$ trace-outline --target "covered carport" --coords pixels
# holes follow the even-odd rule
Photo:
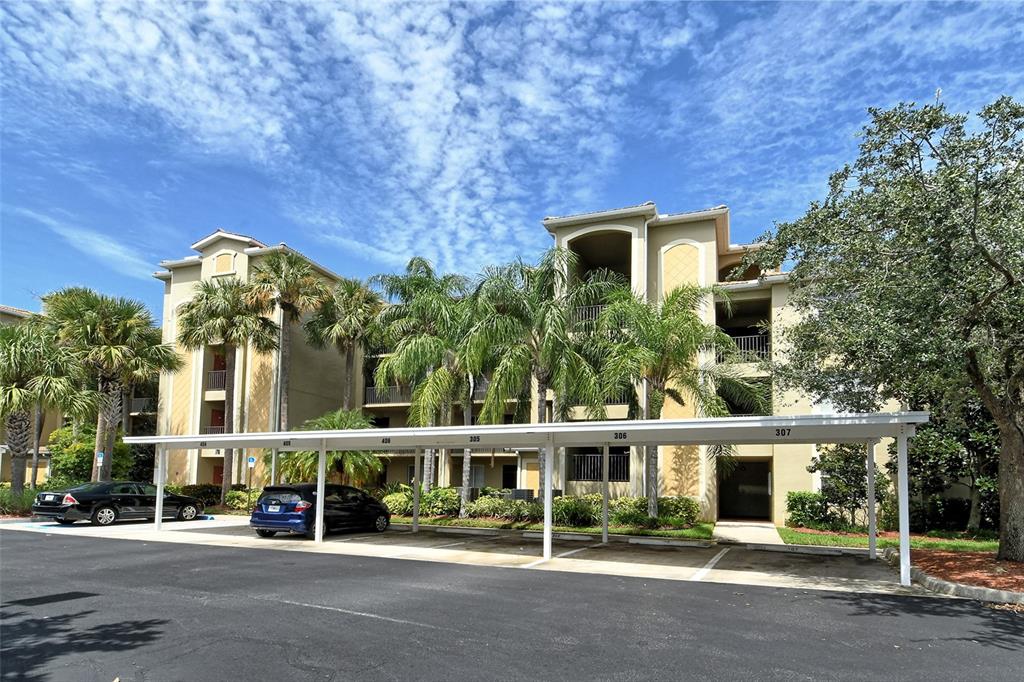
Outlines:
[[[409,448],[415,452],[415,483],[413,487],[413,532],[419,531],[419,503],[422,453],[427,449],[485,449],[537,447],[545,452],[543,479],[543,560],[552,557],[552,479],[556,449],[568,447],[600,447],[604,456],[603,469],[602,541],[608,542],[608,456],[610,446],[710,445],[859,443],[865,445],[868,499],[874,499],[874,446],[881,438],[895,438],[897,445],[897,482],[899,529],[900,583],[910,585],[910,564],[907,448],[916,426],[929,420],[926,412],[896,412],[890,413],[712,418],[700,419],[575,422],[511,425],[488,425],[332,431],[303,431],[206,435],[165,435],[125,438],[126,443],[155,444],[157,453],[155,478],[158,489],[155,527],[160,531],[168,449],[217,448],[265,449],[280,452],[307,450],[318,451],[317,499],[324,499],[327,451],[384,451]],[[868,505],[869,556],[876,557],[876,530],[875,505]],[[315,542],[323,542],[323,504],[316,505]]]

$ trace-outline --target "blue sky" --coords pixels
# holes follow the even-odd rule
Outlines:
[[[487,263],[536,254],[551,243],[540,218],[654,200],[666,213],[729,204],[734,242],[749,241],[774,222],[793,218],[824,191],[828,173],[853,157],[866,108],[942,98],[950,107],[971,112],[1002,94],[1024,97],[1024,4],[517,3],[416,4],[371,3],[46,3],[10,1],[0,4],[3,79],[0,303],[38,310],[38,294],[73,283],[140,298],[157,311],[162,287],[151,275],[159,260],[190,255],[189,244],[218,227],[292,245],[343,275],[360,276],[396,269],[413,254],[426,256],[442,269],[473,273]]]

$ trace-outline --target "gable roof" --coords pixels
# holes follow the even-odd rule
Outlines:
[[[0,313],[22,318],[27,318],[35,314],[31,311],[1,304],[0,305]]]
[[[261,248],[267,245],[250,236],[233,233],[218,228],[216,231],[199,240],[191,245],[192,250],[201,251],[207,246],[220,239],[227,239],[239,241],[246,243],[250,247],[254,247]]]

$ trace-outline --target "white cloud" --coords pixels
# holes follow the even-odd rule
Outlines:
[[[41,224],[64,239],[69,246],[83,254],[122,274],[136,279],[149,280],[155,268],[148,258],[135,249],[112,236],[73,224],[33,210],[19,207],[10,207],[10,211],[15,214]]]

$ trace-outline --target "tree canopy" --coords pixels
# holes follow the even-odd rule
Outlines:
[[[771,268],[791,261],[792,303],[800,314],[799,322],[780,332],[789,357],[777,370],[779,382],[805,389],[844,408],[870,409],[891,398],[909,405],[915,396],[932,395],[933,403],[918,406],[940,411],[953,408],[967,397],[977,396],[998,425],[1000,436],[1000,557],[1024,561],[1024,106],[1005,96],[982,109],[976,117],[951,112],[940,102],[926,105],[902,104],[890,110],[870,110],[871,121],[864,129],[858,159],[832,174],[826,199],[812,203],[803,218],[781,224],[763,238],[763,247],[752,251],[747,261]]]

